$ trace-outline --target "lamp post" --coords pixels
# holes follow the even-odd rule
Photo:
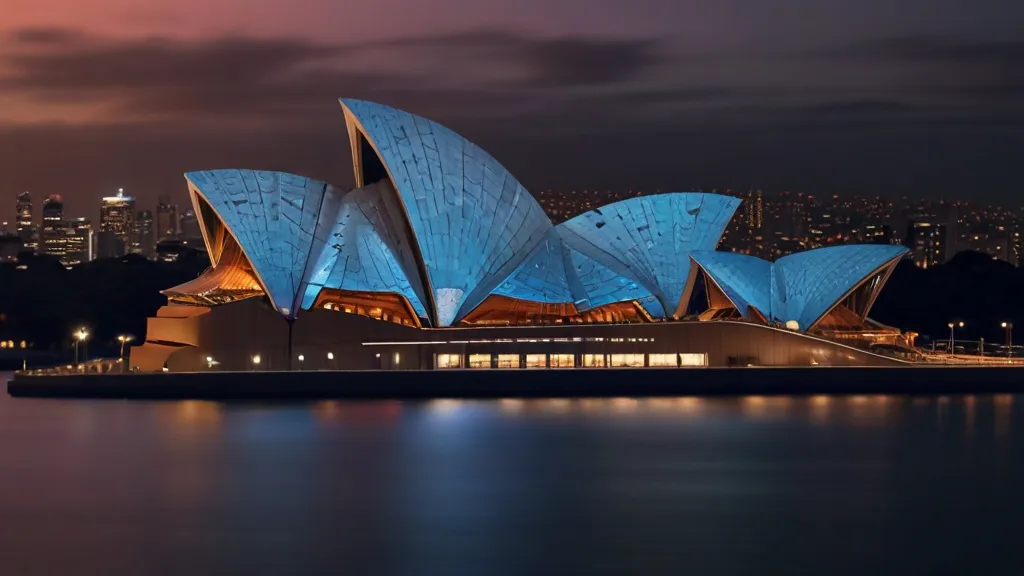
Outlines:
[[[74,333],[75,343],[75,365],[77,366],[79,363],[79,346],[84,344],[89,334],[84,328],[80,328]]]
[[[252,357],[253,371],[257,370],[261,361],[261,356],[257,354]]]
[[[135,338],[131,335],[119,335],[117,338],[120,343],[120,349],[119,362],[121,366],[121,372],[125,371],[124,370],[124,349],[126,344],[132,342]]]
[[[1009,359],[1012,355],[1012,335],[1013,323],[1004,321],[1000,326],[1004,329],[1005,335],[1005,340],[1007,348],[1007,356]]]
[[[955,327],[963,328],[965,323],[961,321],[959,322],[949,322],[948,326],[950,329],[950,337],[949,350],[950,356],[953,356],[955,352]]]

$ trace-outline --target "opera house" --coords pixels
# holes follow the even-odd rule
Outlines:
[[[905,249],[888,245],[848,245],[811,250],[772,261],[714,250],[741,200],[711,193],[689,192],[642,196],[610,204],[555,225],[530,193],[496,160],[474,144],[433,121],[376,103],[341,99],[356,179],[352,190],[288,173],[236,169],[186,173],[189,194],[201,226],[211,266],[195,280],[164,291],[169,303],[148,321],[147,340],[131,350],[130,366],[141,371],[372,369],[606,368],[618,367],[881,365],[900,363],[906,341],[899,331],[870,321],[869,309]]]

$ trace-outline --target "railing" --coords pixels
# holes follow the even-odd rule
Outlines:
[[[75,364],[60,365],[46,368],[23,370],[16,371],[16,374],[32,375],[57,375],[90,374],[118,373],[122,371],[122,365],[128,361],[115,358],[99,358]],[[124,371],[128,371],[128,367],[124,367]]]

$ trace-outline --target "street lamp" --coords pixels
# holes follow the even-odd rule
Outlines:
[[[253,368],[254,372],[258,367],[260,363],[261,360],[260,355],[257,354],[252,357]]]
[[[1012,356],[1012,336],[1013,322],[1001,322],[1001,326],[1004,330],[1005,334],[1005,340],[1007,348],[1007,356],[1008,358]]]
[[[73,335],[75,339],[75,365],[77,366],[79,363],[79,345],[85,342],[89,335],[88,331],[84,328],[79,328]]]
[[[130,335],[119,335],[117,338],[120,343],[120,350],[119,361],[123,366],[124,358],[124,348],[126,344],[131,342],[134,340],[134,336]]]
[[[300,364],[299,369],[301,372],[302,368],[302,363],[304,362],[304,358],[305,359],[303,354],[299,354],[297,357],[298,360]]]
[[[955,342],[955,327],[964,328],[964,322],[960,321],[958,322],[949,322],[948,325],[950,329],[950,337],[949,350],[950,356],[954,356]]]

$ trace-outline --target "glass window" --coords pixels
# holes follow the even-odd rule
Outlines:
[[[519,368],[520,364],[520,358],[519,354],[498,354],[498,368]]]
[[[704,353],[685,353],[679,354],[680,358],[680,362],[682,366],[707,366],[707,355]]]
[[[440,369],[455,368],[461,368],[462,364],[462,354],[436,354],[436,367]]]
[[[648,354],[648,365],[654,367],[677,367],[678,354]]]
[[[610,366],[615,367],[644,367],[644,354],[612,354],[610,357]]]
[[[606,359],[604,354],[583,354],[583,367],[605,367],[606,365],[605,361]]]
[[[491,368],[491,354],[469,354],[469,368]]]
[[[526,354],[526,368],[547,368],[547,354]]]
[[[550,367],[575,367],[575,356],[572,354],[550,354]]]

